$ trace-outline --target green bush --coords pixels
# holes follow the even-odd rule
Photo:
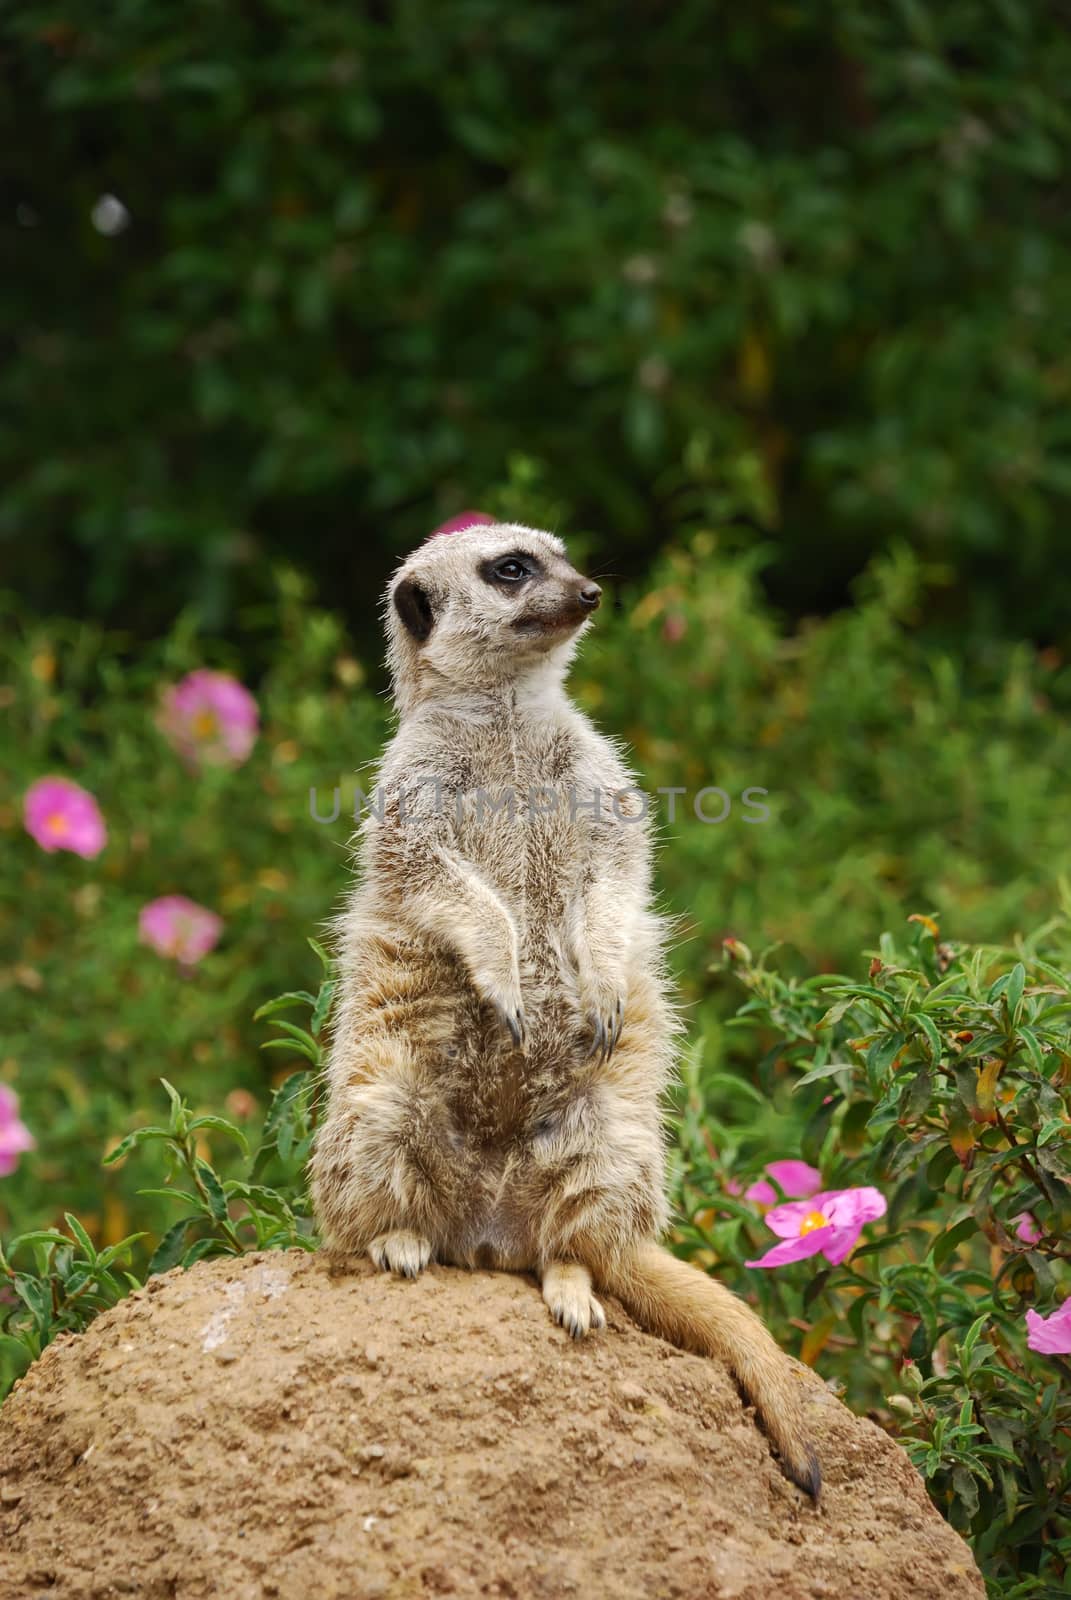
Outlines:
[[[1012,634],[1062,635],[1071,599],[1063,542],[1071,477],[1065,423],[1071,374],[1058,338],[1069,312],[1068,104],[1071,38],[1058,8],[1017,0],[839,0],[835,6],[638,4],[627,28],[611,0],[409,0],[384,9],[299,0],[178,12],[159,1],[22,0],[0,19],[8,79],[0,119],[9,257],[2,306],[14,343],[0,375],[0,529],[7,563],[46,615],[80,607],[152,637],[188,602],[247,648],[238,611],[280,553],[314,570],[321,594],[368,622],[367,594],[394,552],[499,482],[510,453],[526,449],[614,569],[636,571],[656,541],[703,522],[775,545],[774,589],[797,614],[841,602],[847,581],[897,536],[949,570],[930,616]]]
[[[230,1093],[238,1120],[254,1121],[301,1054],[262,1053],[243,1020],[290,983],[313,980],[317,965],[305,942],[335,910],[347,878],[346,826],[318,826],[310,819],[309,788],[331,784],[340,770],[373,761],[384,739],[385,706],[361,685],[362,672],[332,617],[309,610],[294,576],[284,573],[272,615],[250,618],[249,628],[272,633],[278,664],[260,685],[261,735],[243,766],[190,771],[154,725],[160,691],[205,661],[204,648],[185,622],[157,647],[133,652],[128,642],[80,624],[21,622],[8,610],[0,627],[11,744],[0,759],[3,792],[13,796],[2,811],[4,900],[19,911],[9,925],[3,969],[5,1025],[0,1077],[14,1084],[39,1149],[0,1185],[0,1232],[48,1223],[70,1208],[85,1220],[94,1236],[109,1244],[129,1233],[135,1182],[126,1168],[101,1173],[100,1160],[110,1142],[150,1116],[164,1075],[202,1110],[219,1111]],[[96,860],[43,852],[22,828],[21,797],[33,780],[54,773],[73,778],[97,797],[109,830],[108,845]],[[184,967],[139,943],[138,914],[146,902],[183,893],[224,919],[221,945],[198,964]],[[164,1228],[166,1207],[136,1203],[141,1227]]]
[[[1062,1593],[1071,1572],[1071,1360],[1026,1349],[1026,1312],[1052,1313],[1066,1293],[1071,1209],[1071,889],[1062,914],[1007,951],[946,942],[929,915],[913,914],[905,938],[883,935],[864,976],[787,977],[737,940],[728,940],[720,968],[734,991],[748,994],[719,1038],[698,1041],[689,1059],[679,1118],[678,1195],[681,1249],[746,1293],[758,1291],[762,1309],[782,1340],[837,1383],[846,1401],[899,1435],[942,1511],[969,1539],[994,1595],[1040,1596]],[[740,1186],[775,1158],[801,1157],[821,1171],[821,1191],[870,1184],[882,1190],[888,1211],[842,1265],[826,1264],[820,1256],[755,1274],[742,1266],[775,1243]],[[1071,1316],[1067,1318],[1065,1347],[1071,1356]]]

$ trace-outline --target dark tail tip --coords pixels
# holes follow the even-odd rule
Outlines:
[[[787,1478],[808,1495],[817,1506],[819,1502],[822,1484],[822,1476],[820,1464],[813,1446],[807,1444],[802,1462],[783,1459],[782,1468]]]

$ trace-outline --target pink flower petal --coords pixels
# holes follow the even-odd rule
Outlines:
[[[821,1230],[814,1230],[822,1240],[822,1251],[831,1264],[839,1264],[848,1256],[860,1237],[861,1225],[840,1227],[834,1226]]]
[[[1024,1212],[1017,1215],[1013,1220],[1016,1224],[1016,1235],[1019,1240],[1028,1244],[1035,1244],[1042,1236],[1042,1230],[1030,1212]]]
[[[790,1199],[800,1199],[809,1198],[819,1192],[822,1186],[821,1174],[816,1168],[801,1160],[793,1159],[785,1159],[768,1164],[765,1170],[778,1185],[785,1196]]]
[[[744,1262],[748,1268],[770,1268],[787,1264],[819,1254],[823,1248],[823,1241],[828,1230],[824,1229],[816,1229],[805,1235],[786,1240],[780,1244],[776,1245],[761,1258]]]
[[[839,1226],[861,1226],[866,1223],[884,1216],[887,1209],[887,1203],[880,1191],[872,1187],[859,1187],[816,1196],[815,1201],[832,1222]]]
[[[1027,1345],[1031,1350],[1048,1355],[1071,1354],[1071,1296],[1061,1306],[1048,1317],[1043,1317],[1033,1309],[1026,1311]]]
[[[759,1179],[748,1187],[744,1194],[744,1198],[753,1203],[774,1206],[778,1204],[779,1197],[771,1184],[764,1179]]]

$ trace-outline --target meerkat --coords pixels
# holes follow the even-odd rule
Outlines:
[[[606,1324],[596,1291],[615,1296],[642,1327],[678,1346],[725,1361],[756,1410],[788,1478],[817,1501],[821,1470],[804,1419],[800,1375],[757,1316],[726,1287],[658,1244],[668,1221],[662,1100],[674,1070],[679,1025],[670,997],[665,952],[667,924],[652,908],[652,841],[645,801],[618,745],[597,730],[565,694],[565,673],[600,601],[600,587],[573,569],[561,540],[546,532],[483,518],[447,535],[432,535],[398,568],[384,602],[398,731],[386,750],[357,840],[358,878],[337,927],[339,995],[326,1074],[328,1095],[309,1170],[314,1206],[325,1247],[340,1254],[367,1253],[379,1267],[413,1278],[431,1262],[534,1273],[553,1319],[577,1339]]]

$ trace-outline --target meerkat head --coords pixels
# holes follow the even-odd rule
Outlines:
[[[390,664],[399,708],[404,711],[439,688],[487,688],[505,685],[535,675],[561,679],[601,597],[600,587],[574,569],[559,538],[518,524],[497,523],[484,519],[445,534],[433,534],[398,569],[388,589],[386,611]]]

